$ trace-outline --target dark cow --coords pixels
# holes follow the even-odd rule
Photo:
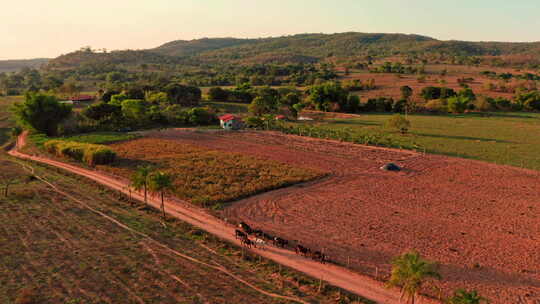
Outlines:
[[[245,233],[237,229],[235,231],[235,238],[238,239],[244,239],[248,237]]]
[[[252,248],[250,247],[255,246],[255,243],[247,238],[245,238],[241,240],[241,244],[249,248]]]
[[[252,230],[250,226],[244,222],[242,222],[237,226],[242,229],[245,233],[250,234],[252,233]]]
[[[323,265],[326,262],[328,257],[323,253],[319,251],[317,251],[312,254],[312,259],[318,261],[320,261]]]
[[[295,247],[295,250],[296,254],[299,254],[306,257],[310,255],[311,251],[310,249],[299,244]]]
[[[288,245],[288,241],[279,237],[274,237],[273,241],[274,245],[274,246],[284,248]]]
[[[263,233],[261,237],[268,242],[269,241],[273,241],[274,239],[274,237],[266,233]]]
[[[251,234],[255,236],[260,237],[262,236],[264,232],[262,230],[258,229],[253,229],[255,230],[252,230]]]

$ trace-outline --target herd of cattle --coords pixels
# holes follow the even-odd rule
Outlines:
[[[241,229],[235,229],[235,238],[240,240],[241,244],[249,248],[253,247],[258,248],[264,249],[267,243],[272,243],[275,247],[284,248],[284,249],[289,247],[289,241],[266,233],[261,230],[257,229],[253,229],[247,224],[242,221],[237,227]],[[314,260],[318,261],[324,264],[328,261],[328,256],[320,251],[313,251],[306,247],[298,244],[294,247],[296,254],[306,257],[310,257]],[[250,235],[255,238],[252,240],[250,239]]]

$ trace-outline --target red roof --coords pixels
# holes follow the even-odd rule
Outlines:
[[[80,96],[73,97],[69,100],[74,101],[89,101],[94,99],[94,96],[86,95],[78,95]]]
[[[277,115],[275,118],[279,120],[282,120],[286,118],[284,115]]]
[[[227,115],[224,115],[218,118],[222,121],[225,122],[232,120],[240,119],[240,118],[234,115],[230,114],[225,114]]]

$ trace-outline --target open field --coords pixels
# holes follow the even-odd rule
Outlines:
[[[289,302],[265,295],[221,272],[200,262],[224,268],[243,280],[269,293],[292,296],[309,302],[332,303],[338,297],[346,303],[353,303],[353,298],[330,287],[323,287],[322,292],[318,293],[318,281],[285,269],[280,272],[275,264],[252,256],[188,224],[170,219],[164,229],[157,213],[130,201],[126,197],[80,178],[38,166],[35,173],[54,183],[56,187],[68,195],[58,193],[38,179],[33,178],[19,166],[1,159],[3,173],[8,172],[20,182],[11,187],[9,197],[0,199],[0,229],[2,233],[0,251],[0,302],[7,303],[285,303]],[[161,246],[167,247],[197,260],[188,260]],[[117,220],[128,228],[144,234],[148,237],[134,233],[111,221]]]
[[[300,168],[281,164],[277,162],[261,160],[236,153],[225,153],[193,146],[172,141],[153,138],[146,138],[113,144],[111,148],[118,153],[119,160],[109,166],[100,166],[100,168],[117,175],[129,178],[138,165],[150,165],[164,172],[170,173],[174,179],[174,194],[183,199],[188,199],[195,203],[209,206],[245,197],[262,192],[318,178],[324,174],[315,170]]]
[[[462,115],[408,115],[412,125],[410,134],[402,135],[395,133],[391,134],[392,141],[399,145],[411,147],[414,143],[422,150],[432,153],[469,158],[501,164],[540,170],[540,157],[538,153],[540,149],[540,113],[490,113],[486,115],[470,113]],[[390,118],[392,114],[362,114],[355,117],[339,118],[328,118],[315,124],[332,129],[342,129],[346,128],[353,133],[363,134],[378,133],[384,132],[383,128],[385,121]]]
[[[444,86],[453,89],[457,91],[462,89],[458,82],[458,78],[471,78],[475,79],[467,85],[478,95],[482,95],[512,99],[513,93],[495,92],[487,90],[484,85],[488,83],[498,83],[500,80],[494,80],[480,74],[483,71],[494,71],[498,73],[506,73],[521,74],[528,71],[517,70],[509,68],[481,67],[454,65],[436,65],[434,64],[426,66],[426,78],[424,82],[418,81],[418,75],[399,74],[387,73],[371,73],[367,71],[355,71],[347,75],[341,74],[341,80],[349,80],[358,79],[364,82],[374,78],[377,88],[374,90],[362,91],[358,92],[364,102],[369,98],[386,97],[401,98],[400,86],[410,86],[414,92],[413,100],[423,100],[419,95],[423,87],[432,86]],[[440,75],[443,70],[447,71],[445,76]],[[530,71],[534,73],[537,71]]]
[[[477,289],[494,303],[518,303],[518,299],[540,301],[540,259],[538,231],[540,231],[538,194],[540,173],[521,169],[435,155],[424,155],[412,152],[375,148],[264,132],[210,133],[204,134],[174,130],[153,134],[179,143],[238,153],[331,173],[328,178],[299,186],[294,186],[262,194],[234,203],[223,212],[224,217],[246,221],[251,225],[302,243],[315,250],[323,249],[336,261],[368,275],[378,274],[379,279],[388,277],[390,259],[408,249],[416,249],[430,259],[441,262],[442,281],[436,283],[446,294],[457,288]],[[399,173],[384,172],[378,168],[390,160],[404,166],[405,170]],[[435,297],[439,291],[430,291]]]
[[[243,103],[225,102],[219,102],[208,101],[200,103],[203,106],[209,106],[211,107],[219,110],[226,113],[236,113],[240,114],[247,113],[248,111],[248,104]]]

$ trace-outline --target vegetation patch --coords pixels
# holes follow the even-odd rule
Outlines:
[[[62,157],[68,157],[78,161],[82,161],[90,165],[108,164],[114,161],[116,157],[116,153],[108,147],[103,145],[90,144],[61,140],[50,140],[44,143],[44,146],[47,151]]]
[[[119,158],[112,166],[103,166],[104,169],[125,177],[130,177],[138,165],[150,163],[161,171],[172,175],[174,180],[174,193],[179,197],[207,206],[242,198],[262,192],[322,177],[323,173],[307,169],[298,168],[272,161],[261,160],[239,154],[205,149],[168,140],[145,138],[111,145],[118,154]]]

